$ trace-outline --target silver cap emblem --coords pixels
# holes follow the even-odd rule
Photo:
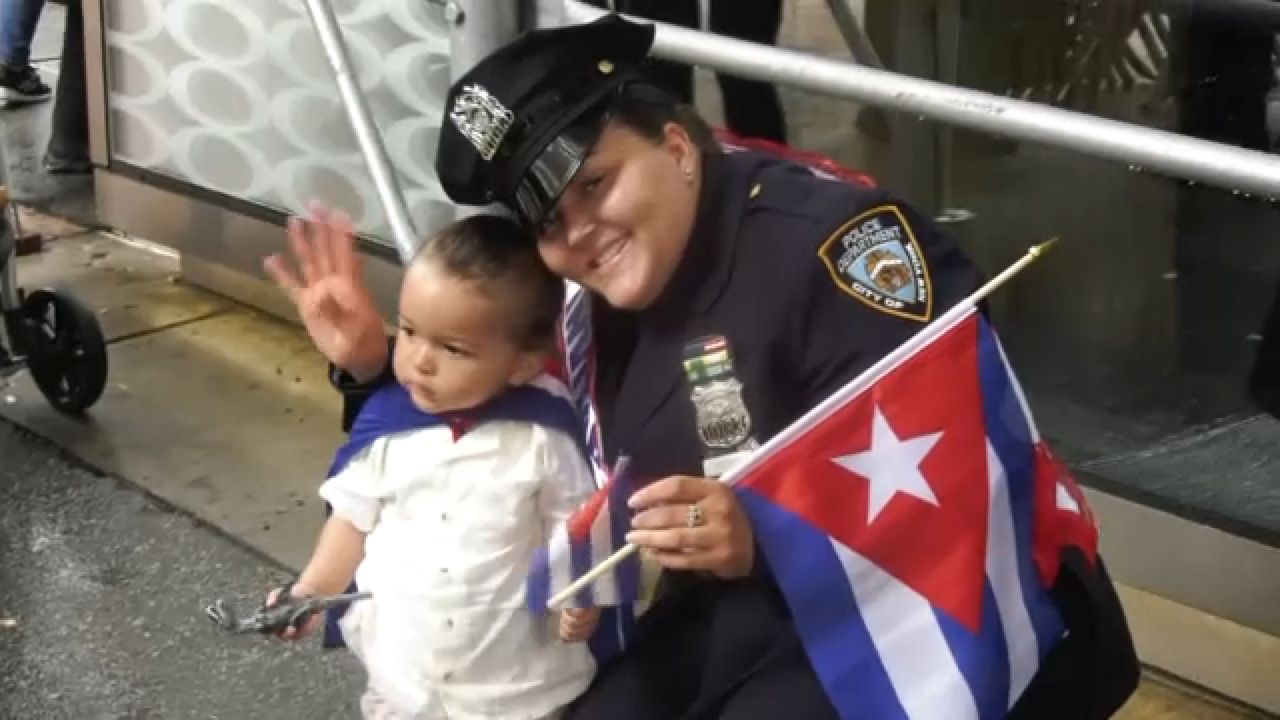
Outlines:
[[[492,160],[514,120],[514,114],[484,88],[478,85],[469,85],[459,93],[449,114],[450,119],[459,132],[471,143],[486,161]]]

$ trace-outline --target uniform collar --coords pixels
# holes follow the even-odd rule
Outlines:
[[[733,253],[733,240],[737,235],[748,194],[749,173],[738,172],[736,158],[716,153],[704,153],[702,157],[703,174],[694,227],[683,255],[666,287],[656,301],[644,314],[656,313],[662,317],[673,313],[687,314],[690,309],[705,311],[722,293],[732,265]]]

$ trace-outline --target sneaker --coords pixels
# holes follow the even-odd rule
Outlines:
[[[52,96],[52,89],[43,82],[35,68],[29,65],[21,67],[14,67],[0,62],[0,100],[11,102],[28,103],[46,100]]]

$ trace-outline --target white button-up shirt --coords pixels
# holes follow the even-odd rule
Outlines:
[[[573,440],[554,430],[521,422],[489,422],[474,428],[455,441],[451,429],[444,425],[388,436],[374,443],[320,489],[337,514],[367,534],[365,556],[356,574],[360,589],[373,592],[373,599],[352,605],[341,625],[348,644],[367,667],[371,685],[405,715],[459,718],[542,718],[568,703],[586,688],[596,668],[586,644],[560,642],[556,614],[534,615],[526,606],[527,576],[535,550],[547,542],[551,529],[568,517],[595,489],[589,468]]]

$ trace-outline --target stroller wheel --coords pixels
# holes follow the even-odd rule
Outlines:
[[[28,324],[29,370],[38,388],[55,409],[70,415],[80,415],[100,398],[105,388],[108,364],[105,343],[98,320],[92,312],[76,299],[66,294],[50,290],[37,290],[27,297],[22,309]]]

